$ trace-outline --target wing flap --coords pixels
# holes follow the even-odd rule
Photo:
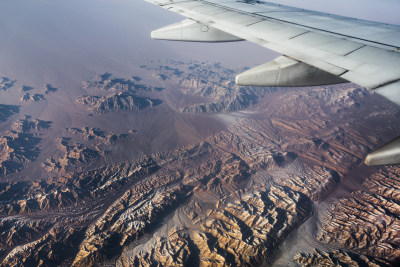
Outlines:
[[[304,46],[309,47],[314,47],[327,52],[333,53],[337,55],[344,56],[358,49],[359,49],[365,45],[334,37],[314,32],[308,32],[304,34],[294,38],[291,41]]]
[[[263,21],[265,19],[258,17],[254,16],[250,16],[246,14],[242,14],[234,11],[228,11],[226,12],[220,13],[214,16],[215,21],[221,21],[221,22],[225,21],[229,21],[230,24],[235,24],[243,26],[247,26],[256,23]]]
[[[392,71],[400,74],[400,53],[392,51],[385,50],[369,46],[365,46],[360,49],[351,53],[351,54],[347,55],[348,58],[352,59],[369,64],[372,64],[380,67],[384,66],[385,69],[389,69]]]
[[[299,36],[310,31],[304,29],[283,24],[278,22],[268,21],[263,21],[258,23],[248,26],[246,30],[253,35],[263,40],[271,42],[278,42],[286,40]]]

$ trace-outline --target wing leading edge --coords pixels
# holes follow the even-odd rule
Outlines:
[[[250,0],[145,0],[189,18],[183,22],[166,27],[153,32],[152,37],[159,39],[189,41],[222,42],[247,40],[284,55],[272,61],[257,67],[237,76],[236,82],[240,85],[275,86],[306,86],[331,84],[350,81],[377,92],[400,106],[400,26],[362,20],[258,1]],[[399,156],[384,160],[381,153],[371,153],[367,158],[366,164],[389,164],[400,163],[400,142],[393,142],[385,148],[396,147]]]

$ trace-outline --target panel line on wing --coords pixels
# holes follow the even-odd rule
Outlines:
[[[306,34],[310,32],[308,31],[301,33],[295,36],[289,38],[289,39],[293,39]]]
[[[344,55],[345,56],[351,55],[350,54],[355,52],[367,46],[368,45],[364,45],[360,47],[356,49],[355,49],[352,51]]]
[[[400,82],[400,78],[396,80],[395,80],[382,84],[375,88],[373,89],[378,89],[378,88],[387,86]],[[400,95],[400,92],[399,93]]]
[[[383,46],[390,47],[393,49],[400,49],[400,47],[386,43],[379,42],[362,38],[348,35],[327,30],[315,27],[305,25],[285,20],[272,17],[268,16],[261,15],[254,13],[245,12],[232,7],[226,6],[220,4],[214,3],[204,0],[196,0],[196,2],[202,2],[206,4],[207,5],[211,5],[216,6],[230,10],[238,13],[245,14],[251,16],[255,16],[268,19],[269,20],[282,22],[288,24],[294,25],[302,28],[306,28],[323,32],[331,34],[338,36],[341,36],[356,40],[362,41],[364,42],[371,43]]]

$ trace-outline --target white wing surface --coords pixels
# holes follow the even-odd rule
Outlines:
[[[349,81],[373,90],[400,105],[400,26],[362,20],[259,1],[249,0],[145,0],[189,18],[181,22],[152,32],[152,38],[171,40],[213,42],[247,40],[282,54],[279,58],[250,70],[237,76],[236,82],[240,85],[279,86],[300,86],[329,84]],[[374,164],[373,157],[369,157],[369,164]],[[383,161],[387,163],[397,163],[400,159],[395,162]]]
[[[258,44],[289,57],[368,88],[376,90],[400,105],[400,55],[399,51],[400,43],[400,26],[362,20],[323,13],[259,1],[219,0],[149,0],[147,1],[180,14],[201,24]]]

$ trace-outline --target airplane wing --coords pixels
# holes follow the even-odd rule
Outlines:
[[[146,1],[183,15],[188,19],[152,32],[152,37],[157,39],[204,42],[222,42],[248,40],[283,55],[272,61],[244,72],[236,77],[236,84],[254,86],[306,86],[332,84],[350,81],[373,90],[377,93],[400,105],[400,26],[357,19],[254,0],[146,0]],[[400,163],[400,142],[396,140],[367,156],[366,163],[371,165]]]

